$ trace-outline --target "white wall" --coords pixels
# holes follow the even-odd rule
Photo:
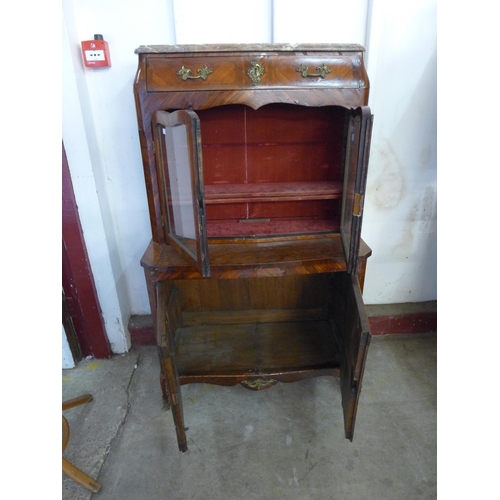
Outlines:
[[[420,0],[412,2],[401,2],[397,0],[373,0],[366,45],[368,53],[367,67],[371,82],[370,106],[375,115],[362,236],[373,249],[373,256],[369,261],[364,295],[367,303],[417,302],[436,299],[436,167],[437,163],[436,86],[436,0]]]
[[[75,365],[74,359],[67,338],[66,332],[63,325],[62,328],[62,369],[72,369]]]
[[[136,121],[135,106],[132,87],[137,65],[134,49],[143,43],[171,43],[175,42],[172,18],[172,3],[164,0],[149,0],[142,4],[129,0],[101,2],[97,0],[64,0],[63,5],[63,137],[85,239],[106,329],[114,353],[125,352],[131,346],[126,324],[131,314],[149,312],[149,307],[143,273],[139,261],[151,237]],[[101,33],[110,45],[112,68],[90,70],[83,67],[80,50],[80,41],[92,39],[96,33]]]
[[[369,260],[365,288],[365,301],[370,304],[436,300],[436,88],[436,0],[401,2],[394,0],[312,0],[292,3],[285,0],[255,0],[251,3],[232,0],[119,0],[63,0],[63,135],[83,227],[107,331],[114,353],[127,350],[129,342],[126,326],[129,315],[150,313],[143,273],[139,261],[151,237],[137,130],[132,86],[138,62],[133,50],[141,44],[260,42],[353,42],[367,46],[367,64],[372,87],[370,103],[375,119],[363,232],[363,237],[374,251]],[[98,70],[85,69],[81,61],[79,42],[93,38],[97,32],[110,44],[112,67]]]

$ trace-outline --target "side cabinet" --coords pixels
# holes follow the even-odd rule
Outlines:
[[[370,250],[360,237],[373,116],[368,106],[369,85],[363,62],[364,48],[358,45],[305,44],[292,46],[272,45],[208,45],[142,46],[136,50],[139,62],[134,88],[152,235],[152,239],[141,261],[146,276],[159,353],[161,390],[172,410],[180,451],[188,450],[180,388],[187,383],[208,383],[226,386],[238,384],[251,390],[270,389],[273,385],[318,376],[340,376],[346,438],[352,440],[370,334],[362,297],[363,279]]]

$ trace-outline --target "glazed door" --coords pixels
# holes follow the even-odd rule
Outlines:
[[[153,118],[156,160],[158,164],[159,182],[164,229],[167,242],[196,266],[203,276],[209,276],[208,247],[206,233],[205,210],[203,191],[203,178],[200,123],[197,114],[190,110],[181,110],[170,113],[161,111],[156,112]]]
[[[370,111],[369,107],[361,107],[350,111],[347,130],[347,144],[345,157],[343,197],[342,206],[340,230],[349,273],[354,274],[358,272],[358,257],[360,240],[362,216],[368,164],[373,116]]]
[[[371,337],[368,320],[365,310],[357,275],[353,275],[345,273],[335,273],[333,277],[333,289],[331,306],[332,318],[341,354],[340,371],[340,380],[344,417],[345,437],[352,441],[354,430],[357,409],[366,359]]]

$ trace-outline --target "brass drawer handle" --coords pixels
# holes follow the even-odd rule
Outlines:
[[[201,79],[206,80],[209,74],[213,73],[213,70],[206,65],[204,65],[196,71],[200,76],[192,76],[192,70],[183,66],[181,68],[176,74],[182,78],[185,81],[189,79]]]
[[[304,65],[305,64],[300,64],[299,68],[296,71],[300,73],[304,78],[309,77],[319,77],[323,78],[327,75],[325,74],[331,73],[331,71],[324,63],[323,65],[316,68],[317,72],[319,73],[309,73],[308,70],[308,66]]]

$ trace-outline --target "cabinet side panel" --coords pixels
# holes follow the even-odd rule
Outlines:
[[[147,196],[152,236],[153,241],[160,244],[165,243],[165,237],[163,229],[162,215],[159,194],[159,190],[154,151],[154,146],[152,132],[152,115],[158,108],[149,105],[146,87],[146,60],[145,56],[140,56],[138,69],[134,83],[134,94],[138,126],[138,130]]]

